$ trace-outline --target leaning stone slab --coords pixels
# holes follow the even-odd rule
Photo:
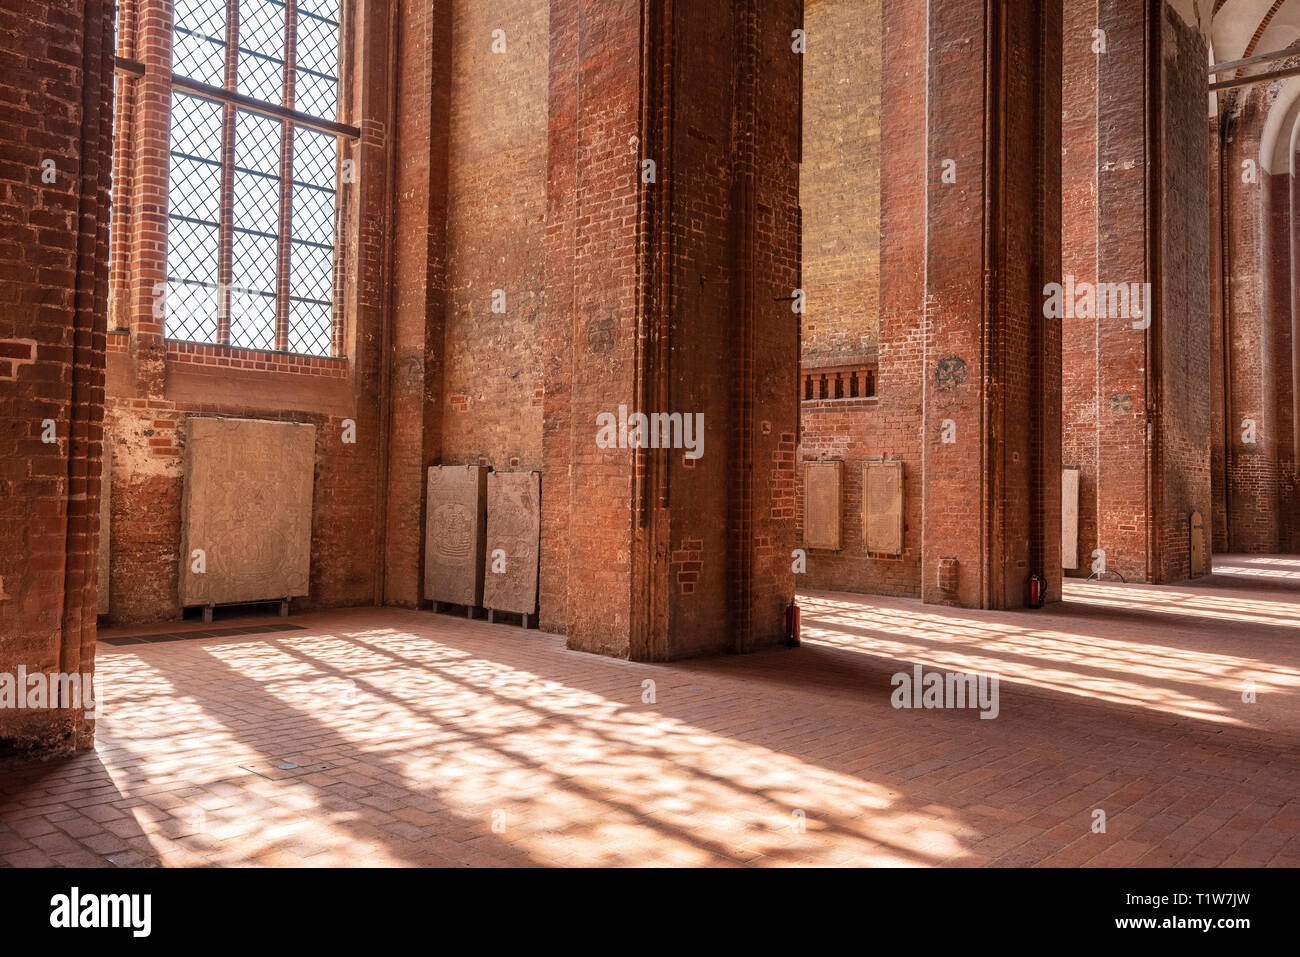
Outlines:
[[[185,606],[261,601],[309,594],[315,427],[309,424],[244,419],[192,417],[186,421],[180,586],[181,603]]]
[[[426,506],[425,595],[428,600],[478,607],[482,601],[486,491],[489,472],[487,466],[433,466],[428,469]]]
[[[540,472],[490,473],[487,487],[487,539],[483,604],[486,608],[526,615],[534,614],[537,606],[540,518]]]

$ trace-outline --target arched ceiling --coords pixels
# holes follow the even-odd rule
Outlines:
[[[1197,0],[1198,5],[1211,2],[1212,21],[1209,33],[1214,61],[1222,63],[1282,50],[1300,43],[1300,0]],[[1294,133],[1300,113],[1300,77],[1278,81],[1277,95],[1271,105],[1261,139],[1260,164],[1271,173],[1286,170],[1292,166]],[[1280,63],[1272,61],[1245,68],[1234,75],[1251,75],[1277,69]],[[1224,79],[1235,74],[1226,74],[1216,79]]]
[[[1300,41],[1300,0],[1200,0],[1201,4],[1212,3],[1213,20],[1210,34],[1216,58],[1221,63],[1286,48]]]

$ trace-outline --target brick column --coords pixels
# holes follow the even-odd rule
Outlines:
[[[1043,317],[1043,286],[1060,271],[1061,7],[954,0],[930,11],[926,297],[924,356],[922,597],[930,602],[953,601],[966,607],[1013,608],[1023,605],[1028,575],[1037,571],[1047,579],[1049,599],[1060,595],[1060,323]],[[958,560],[958,584],[953,594],[940,588],[940,562],[953,556]],[[956,184],[942,183],[946,160],[955,163]],[[942,441],[950,423],[956,428],[956,443]]]
[[[1291,481],[1288,492],[1290,497],[1285,510],[1286,522],[1283,532],[1286,550],[1290,553],[1300,552],[1300,243],[1292,234],[1289,238],[1291,290],[1291,354],[1290,358],[1292,435],[1290,443]],[[1294,172],[1300,168],[1300,152],[1294,149],[1300,139],[1300,117],[1297,118],[1297,129],[1293,132],[1288,151],[1291,155],[1290,198],[1291,224],[1300,224],[1300,185]]]
[[[1238,94],[1225,108],[1229,113],[1224,153],[1223,212],[1226,221],[1225,280],[1228,284],[1225,347],[1226,353],[1227,512],[1229,549],[1234,552],[1275,553],[1278,549],[1278,427],[1272,357],[1274,347],[1271,315],[1270,224],[1273,189],[1270,175],[1261,167],[1261,137],[1268,111],[1267,89],[1259,86]],[[1254,178],[1244,176],[1246,160],[1256,165]]]
[[[132,82],[134,128],[130,131],[133,165],[131,233],[132,265],[130,358],[136,393],[142,397],[162,397],[165,383],[164,321],[158,296],[165,287],[168,222],[168,198],[171,97],[166,79],[171,74],[173,10],[172,0],[137,0],[135,55],[145,66],[145,75]]]
[[[399,4],[397,34],[401,39],[394,137],[393,223],[385,238],[392,250],[388,312],[387,397],[387,468],[383,602],[414,607],[421,600],[422,564],[414,556],[423,556],[425,469],[441,458],[442,364],[446,299],[447,137],[453,40],[450,0],[437,0],[430,4]]]
[[[570,647],[651,661],[778,642],[782,611],[792,592],[793,510],[780,493],[792,485],[797,408],[798,329],[786,299],[797,284],[798,61],[789,37],[801,23],[798,0],[680,3],[659,0],[623,0],[602,5],[598,14],[576,0],[559,0],[551,5],[551,118],[545,338],[542,623],[567,634]],[[604,448],[597,443],[598,416],[618,413],[621,405],[631,412],[704,415],[702,456],[688,456],[688,450]]]
[[[0,175],[6,194],[16,200],[0,209],[0,234],[7,245],[26,250],[21,260],[7,264],[0,303],[0,510],[0,672],[93,672],[97,597],[98,516],[104,398],[105,327],[107,313],[109,184],[112,148],[113,8],[101,0],[88,0],[70,14],[65,3],[30,2],[14,23],[13,48],[22,52],[8,64],[8,89],[18,94],[0,134],[0,151],[6,158]],[[10,749],[51,751],[91,745],[93,728],[80,710],[8,710],[0,711],[0,753]]]
[[[1066,288],[1092,291],[1094,302],[1076,299],[1074,314],[1065,316],[1063,331],[1064,465],[1080,467],[1079,565],[1072,573],[1084,578],[1103,566],[1130,581],[1165,581],[1186,579],[1190,565],[1188,517],[1193,510],[1209,518],[1209,290],[1207,281],[1209,180],[1203,78],[1207,50],[1196,29],[1160,0],[1141,5],[1121,0],[1067,0],[1065,190],[1067,198],[1063,266]],[[1103,302],[1102,290],[1150,283],[1151,301],[1116,317]]]

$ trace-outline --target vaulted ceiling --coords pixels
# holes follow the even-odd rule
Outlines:
[[[1201,0],[1202,4],[1212,2],[1213,23],[1211,31],[1215,60],[1221,63],[1286,48],[1300,40],[1300,0]]]

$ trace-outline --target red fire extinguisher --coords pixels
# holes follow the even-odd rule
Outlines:
[[[800,646],[800,610],[793,598],[786,610],[785,620],[786,632],[786,646],[792,648]]]
[[[1036,609],[1040,609],[1044,606],[1045,598],[1045,581],[1039,574],[1035,573],[1028,578],[1028,607]]]

